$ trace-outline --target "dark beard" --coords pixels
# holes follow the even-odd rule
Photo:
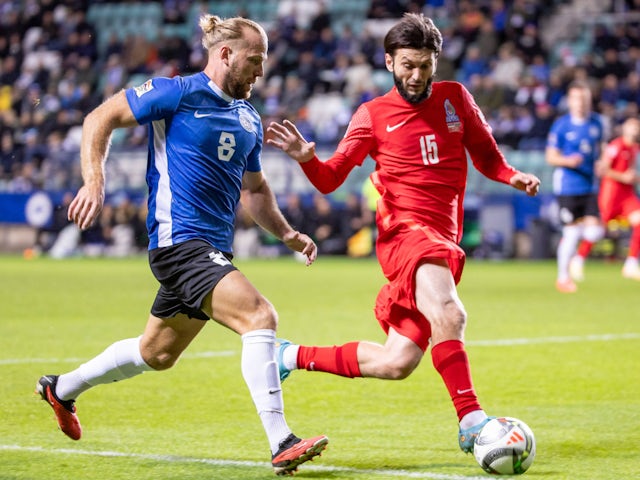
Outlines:
[[[231,97],[235,99],[248,99],[250,96],[250,90],[247,90],[246,84],[236,81],[240,76],[236,67],[232,64],[227,80],[227,84],[228,92]]]
[[[250,91],[247,90],[245,85],[237,82],[232,81],[228,83],[228,89],[230,90],[229,94],[232,98],[237,99],[248,99],[250,96]]]
[[[397,78],[395,74],[393,75],[394,83],[399,93],[403,99],[412,104],[417,104],[429,97],[431,95],[432,89],[433,77],[430,77],[427,82],[427,84],[423,92],[417,95],[412,95],[407,92],[402,85],[401,80]]]

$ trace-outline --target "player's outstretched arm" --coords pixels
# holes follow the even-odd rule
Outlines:
[[[569,155],[565,155],[557,148],[552,146],[546,148],[545,152],[545,156],[546,162],[550,165],[555,167],[578,168],[582,164],[584,160],[582,155],[578,153],[573,154]]]
[[[281,123],[275,122],[271,122],[266,131],[266,143],[281,150],[289,155],[293,159],[300,163],[304,163],[309,161],[315,157],[315,142],[307,142],[294,124],[288,120],[285,120]]]
[[[519,190],[524,191],[527,195],[532,196],[536,196],[539,190],[540,181],[535,175],[527,173],[521,172],[517,172],[511,177],[510,181],[510,185]]]
[[[290,249],[302,253],[306,258],[306,266],[312,265],[317,256],[317,246],[309,236],[293,229],[287,221],[279,208],[275,197],[262,172],[246,172],[243,177],[243,186],[240,200],[243,207],[260,227],[271,233],[279,239]]]
[[[306,258],[306,265],[308,266],[312,264],[317,257],[317,247],[314,241],[306,234],[293,230],[284,235],[282,241],[290,249],[302,253]]]
[[[91,226],[98,217],[103,207],[105,194],[105,187],[104,166],[108,154],[111,135],[116,128],[138,125],[127,101],[124,91],[120,91],[88,114],[83,123],[80,155],[82,175],[84,183],[71,203],[68,210],[68,219],[74,222],[83,230]]]

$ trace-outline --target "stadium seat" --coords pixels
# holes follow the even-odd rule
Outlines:
[[[267,23],[276,20],[278,7],[278,3],[277,0],[251,0],[246,3],[246,7],[250,18],[262,23]]]
[[[215,1],[209,1],[209,13],[217,15],[223,18],[227,18],[237,16],[238,14],[244,6],[244,2],[233,1],[225,0],[219,0]]]
[[[372,76],[373,82],[380,91],[385,92],[393,87],[393,79],[391,75],[387,70],[378,69],[373,71]]]
[[[164,24],[161,28],[162,33],[164,37],[179,37],[183,39],[188,41],[190,37],[191,31],[190,26],[187,22],[182,24]]]

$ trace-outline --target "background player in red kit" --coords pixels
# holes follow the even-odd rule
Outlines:
[[[597,165],[598,174],[602,177],[598,199],[602,220],[605,225],[610,221],[617,218],[626,219],[632,227],[632,232],[627,256],[622,271],[624,277],[640,281],[640,268],[638,264],[638,257],[640,253],[640,200],[636,194],[635,187],[640,182],[640,178],[636,172],[636,160],[640,150],[640,120],[632,117],[623,122],[621,136],[611,141],[607,146],[600,161]]]
[[[281,341],[279,356],[281,378],[286,378],[291,370],[297,368],[327,372],[347,377],[405,378],[418,366],[430,342],[433,363],[449,391],[460,422],[459,443],[463,451],[472,452],[475,437],[488,418],[477,399],[463,342],[467,314],[455,290],[463,269],[465,254],[458,245],[462,235],[463,201],[467,175],[467,149],[476,168],[487,177],[535,195],[539,186],[539,179],[530,174],[519,172],[507,164],[497,145],[483,116],[468,91],[457,82],[433,82],[437,61],[442,45],[442,36],[431,20],[422,15],[406,14],[386,35],[384,44],[387,69],[394,75],[395,87],[386,94],[360,106],[354,114],[345,136],[330,159],[322,163],[315,155],[315,144],[306,142],[291,121],[269,125],[267,143],[281,149],[298,162],[315,187],[323,193],[331,192],[343,183],[349,172],[369,155],[376,161],[376,169],[370,178],[381,195],[377,208],[377,256],[388,282],[380,291],[375,306],[376,317],[388,336],[384,345],[367,342],[352,342],[341,346],[307,347]]]

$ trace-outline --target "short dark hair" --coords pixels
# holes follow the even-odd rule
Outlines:
[[[441,33],[430,18],[426,17],[422,14],[409,13],[405,13],[402,19],[391,28],[386,35],[384,41],[384,46],[385,52],[393,56],[396,50],[401,48],[416,49],[429,49],[435,52],[436,57],[440,54],[442,47],[442,37]]]

